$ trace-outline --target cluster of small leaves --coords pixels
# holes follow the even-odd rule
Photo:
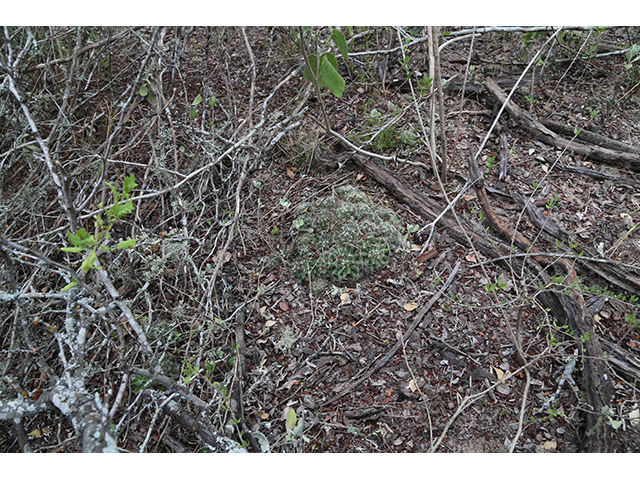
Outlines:
[[[337,283],[343,283],[356,280],[364,274],[378,270],[386,264],[390,256],[404,247],[405,243],[400,231],[400,222],[396,215],[384,208],[373,204],[368,196],[354,187],[346,186],[338,189],[328,198],[312,203],[304,203],[297,208],[294,222],[295,236],[295,247],[293,259],[293,272],[295,277],[303,281],[325,278]]]
[[[402,111],[396,106],[392,102],[388,102],[387,107],[390,113],[383,116],[376,108],[372,109],[366,117],[366,121],[362,130],[351,134],[351,139],[356,142],[370,144],[376,151],[386,152],[398,149],[413,152],[420,145],[421,141],[417,135],[410,129],[405,129],[397,127],[392,121],[394,117],[398,118]],[[382,128],[384,122],[387,126]]]
[[[635,62],[640,61],[640,45],[634,44],[625,52],[625,54],[627,61],[625,65],[625,70],[628,72],[629,78],[633,83],[640,81],[640,67]]]
[[[91,269],[95,268],[94,263],[98,254],[98,248],[102,253],[114,249],[124,249],[132,247],[137,244],[134,239],[123,240],[113,247],[108,246],[103,244],[109,239],[112,227],[125,215],[133,211],[133,204],[129,197],[130,192],[137,186],[134,175],[130,175],[124,179],[122,194],[113,185],[106,183],[113,193],[113,205],[108,209],[104,208],[102,204],[98,205],[106,214],[106,221],[100,216],[94,216],[94,223],[98,230],[97,237],[88,233],[85,228],[77,229],[75,233],[68,231],[66,236],[73,247],[62,247],[60,250],[71,253],[88,252],[81,265],[82,272],[86,274]],[[75,279],[62,289],[66,291],[77,285]]]

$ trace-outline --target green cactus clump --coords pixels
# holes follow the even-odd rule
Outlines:
[[[326,198],[312,202],[303,203],[296,208],[293,224],[295,244],[293,252],[293,275],[303,281],[327,280],[337,283],[346,283],[355,281],[363,275],[378,270],[386,264],[390,256],[405,247],[406,243],[401,233],[400,220],[394,213],[381,206],[374,204],[366,194],[351,186],[342,186],[334,190],[332,194]]]

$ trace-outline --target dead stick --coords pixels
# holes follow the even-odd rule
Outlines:
[[[333,403],[345,395],[353,390],[386,364],[397,352],[402,346],[411,336],[426,314],[435,303],[444,293],[452,282],[460,266],[460,260],[455,266],[448,279],[444,285],[418,313],[416,317],[401,339],[395,345],[375,366],[364,374],[357,380],[349,386],[345,388],[338,394],[321,404],[320,407],[324,407]]]

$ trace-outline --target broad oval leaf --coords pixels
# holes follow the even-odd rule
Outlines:
[[[199,105],[202,101],[202,97],[199,93],[195,98],[192,103],[193,106],[195,106]]]
[[[291,408],[290,407],[287,413],[286,424],[286,429],[288,430],[292,430],[295,426],[297,418],[296,414],[295,409]]]
[[[142,85],[139,91],[139,93],[142,97],[146,97],[148,94],[148,90],[146,85]]]
[[[260,446],[262,453],[268,453],[270,450],[270,446],[268,441],[264,434],[260,432],[252,432],[252,436],[257,439],[257,440],[260,445]]]
[[[403,308],[407,311],[412,311],[416,309],[417,307],[417,303],[413,302],[408,302],[403,305]]]
[[[337,70],[338,66],[337,60],[333,54],[329,52],[328,52],[324,54],[323,54],[321,58],[324,59],[328,60],[335,69]],[[321,64],[322,66],[322,61]]]
[[[344,92],[345,82],[336,69],[335,58],[332,54],[333,59],[333,63],[329,57],[330,53],[322,57],[320,67],[320,78],[322,82],[336,97],[340,98]]]
[[[344,34],[340,30],[334,29],[331,34],[331,38],[338,47],[343,58],[345,62],[348,62],[348,53],[346,41]]]

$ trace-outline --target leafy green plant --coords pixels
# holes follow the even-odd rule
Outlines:
[[[485,290],[489,293],[491,293],[498,290],[506,288],[507,284],[505,280],[500,275],[495,283],[485,285]]]
[[[416,83],[417,83],[418,91],[420,98],[428,93],[429,93],[433,80],[433,79],[427,76],[423,76],[422,82],[418,80]]]
[[[404,129],[397,127],[396,123],[401,117],[403,111],[396,106],[391,102],[388,102],[389,113],[384,115],[380,111],[375,108],[365,114],[365,120],[363,128],[359,131],[352,132],[350,136],[352,141],[362,144],[371,144],[375,150],[382,151],[392,151],[403,148],[414,152],[421,141],[417,135],[410,129]]]
[[[638,326],[638,321],[635,313],[625,313],[625,320],[629,326],[634,327],[634,326]]]
[[[144,79],[142,84],[139,90],[139,95],[146,99],[154,107],[157,103],[156,90],[155,86],[151,80],[151,75]]]
[[[607,424],[616,430],[624,425],[624,420],[617,420],[614,418],[615,412],[610,406],[606,405],[602,407],[601,412],[602,415],[598,416],[596,423],[586,434],[588,436],[592,435],[596,430],[602,423],[604,418]]]
[[[303,422],[303,418],[297,419],[297,415],[294,408],[290,408],[287,412],[285,425],[287,432],[286,441],[294,441],[299,438],[302,432]],[[307,436],[303,434],[302,438],[305,443],[311,442]]]
[[[338,66],[336,58],[332,53],[327,51],[321,54],[318,53],[305,55],[305,68],[303,74],[304,78],[315,85],[317,83],[318,88],[326,87],[331,93],[337,97],[341,97],[344,91],[345,86],[345,82],[341,75],[337,72]],[[331,32],[331,39],[337,46],[346,64],[348,65],[348,53],[345,36],[340,30],[334,29]],[[311,32],[311,27],[303,27],[301,41],[302,43],[304,35]]]
[[[193,101],[192,104],[192,108],[189,109],[189,117],[193,120],[194,120],[198,117],[198,113],[193,107],[195,107],[199,105],[202,101],[202,97],[199,93]]]
[[[640,61],[640,45],[634,44],[625,52],[625,54],[627,61],[625,65],[625,70],[628,72],[629,78],[632,82],[637,82],[640,78],[640,67],[635,63]]]
[[[190,360],[185,360],[183,367],[183,375],[181,379],[185,385],[189,385],[194,379],[198,377],[200,370],[197,366],[191,364]]]
[[[487,170],[491,170],[495,165],[496,155],[489,157],[485,160],[485,165],[487,169]]]
[[[106,214],[106,221],[100,216],[94,215],[94,223],[98,230],[97,237],[87,232],[85,228],[79,229],[74,233],[67,231],[67,238],[73,247],[62,247],[60,250],[71,253],[79,253],[83,251],[87,253],[81,265],[82,272],[86,274],[89,270],[97,268],[94,263],[97,258],[99,249],[101,253],[114,249],[126,249],[136,245],[135,239],[123,240],[113,247],[102,244],[109,239],[111,229],[125,215],[133,211],[133,205],[129,194],[137,185],[135,181],[135,176],[132,174],[124,179],[122,193],[119,193],[113,185],[107,183],[113,194],[113,205],[108,209],[104,208],[102,204],[98,205]],[[77,285],[75,278],[67,285],[62,290],[66,291]]]

